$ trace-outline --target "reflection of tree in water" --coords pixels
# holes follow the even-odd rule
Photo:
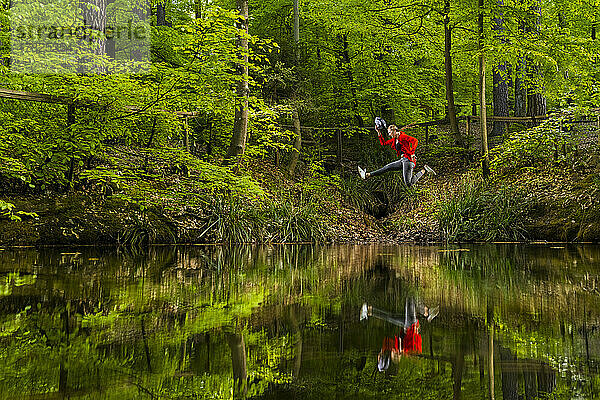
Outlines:
[[[504,400],[518,400],[520,391],[525,394],[524,399],[532,399],[538,397],[544,397],[548,394],[552,393],[556,386],[556,371],[547,364],[538,360],[517,359],[510,349],[499,345],[499,368],[501,372],[502,392]]]

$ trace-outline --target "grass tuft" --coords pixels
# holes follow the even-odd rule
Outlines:
[[[510,241],[526,240],[525,220],[528,210],[523,194],[514,189],[507,187],[502,187],[498,190],[489,186],[480,178],[460,180],[455,191],[447,198],[440,202],[438,216],[439,226],[444,240],[454,242],[512,240]]]

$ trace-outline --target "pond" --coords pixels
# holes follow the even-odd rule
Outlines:
[[[370,245],[317,246],[238,246],[232,249],[218,246],[155,247],[135,252],[106,248],[45,249],[7,248],[0,251],[0,398],[140,399],[214,399],[247,398],[266,399],[393,398],[476,399],[593,398],[600,395],[599,367],[600,333],[600,246],[537,244],[495,244],[454,246]]]

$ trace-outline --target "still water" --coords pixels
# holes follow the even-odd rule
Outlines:
[[[278,246],[225,248],[221,247],[155,247],[140,253],[94,248],[60,249],[5,249],[0,252],[0,399],[213,399],[245,398],[268,399],[453,399],[593,398],[600,395],[599,366],[600,334],[600,246],[502,244],[457,247],[379,246]]]

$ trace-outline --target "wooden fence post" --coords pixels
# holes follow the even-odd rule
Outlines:
[[[189,154],[190,151],[189,134],[189,132],[188,117],[186,116],[184,120],[184,142],[186,150]]]
[[[342,133],[341,129],[338,128],[337,131],[337,162],[339,167],[341,167],[342,163]]]
[[[75,117],[76,109],[75,105],[69,104],[67,108],[67,122],[68,124],[67,129],[71,129],[72,125],[75,124]],[[73,155],[71,156],[69,169],[67,177],[69,188],[73,188],[74,170],[75,164]]]
[[[471,135],[471,131],[470,116],[467,116],[466,119],[466,126],[467,136],[470,137]]]

